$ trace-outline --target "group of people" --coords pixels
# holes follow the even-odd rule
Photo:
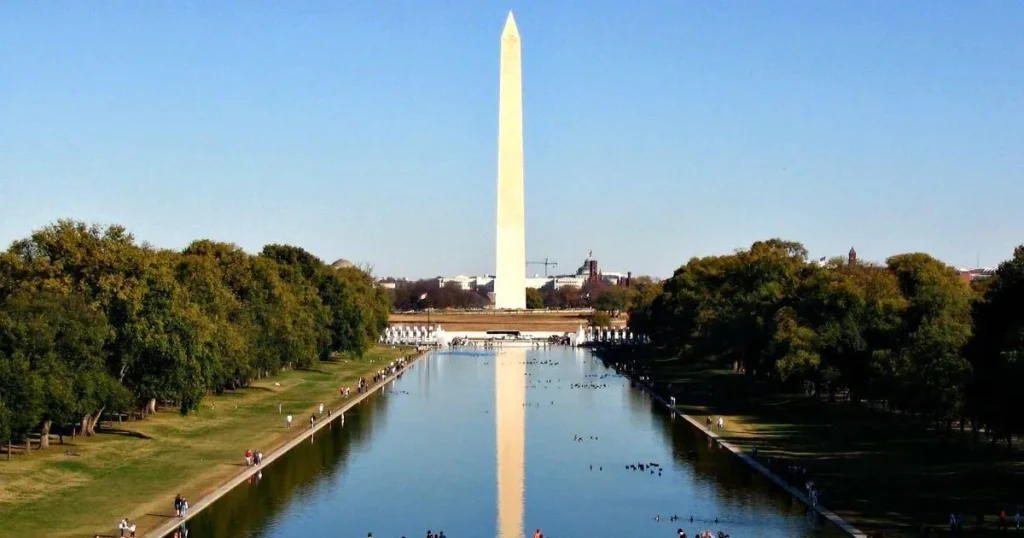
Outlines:
[[[996,525],[996,530],[1009,530],[1011,519],[1015,530],[1020,531],[1022,522],[1022,507],[1018,505],[1013,516],[1009,517],[1005,509],[1000,510],[997,518]],[[958,512],[952,512],[949,516],[948,521],[950,532],[955,536],[962,535],[964,528],[963,516]],[[978,530],[983,529],[985,516],[983,511],[979,510],[976,516],[975,529]],[[934,532],[922,525],[921,535],[925,537],[927,532]]]
[[[724,418],[720,416],[714,423],[711,416],[707,416],[705,421],[706,429],[710,432],[713,428],[713,426],[717,426],[717,429],[720,431],[724,430]]]
[[[404,363],[404,359],[399,359],[394,361],[384,368],[374,373],[373,378],[373,382],[376,383],[382,381],[399,370]]]
[[[438,532],[440,533],[434,534],[431,530],[427,530],[426,538],[447,538],[443,531]],[[373,538],[373,534],[368,532],[367,538]],[[401,538],[405,538],[404,534]]]
[[[180,518],[186,517],[188,512],[189,506],[187,499],[178,494],[174,501],[174,507],[176,512],[176,516]]]
[[[702,531],[694,536],[694,538],[717,538],[729,538],[729,535],[721,531],[719,531],[716,535],[710,531]],[[682,528],[678,529],[677,528],[678,538],[687,538],[687,534]]]
[[[132,538],[136,538],[136,525],[128,520],[128,518],[124,518],[119,522],[118,528],[120,533],[120,537],[125,538],[126,536],[126,532],[128,537]]]
[[[768,457],[766,461],[768,469],[774,474],[793,486],[797,486],[808,483],[810,478],[810,474],[807,468],[801,465],[782,458]],[[757,453],[752,453],[752,457],[757,457]]]
[[[256,451],[252,449],[247,449],[245,453],[245,462],[247,467],[254,465],[260,465],[263,459],[263,453],[260,451]]]
[[[1006,510],[1001,510],[997,524],[997,529],[1008,530],[1008,522]],[[1022,517],[1021,508],[1019,504],[1013,517],[1014,526],[1017,531],[1021,530]]]
[[[374,372],[371,378],[373,384],[383,381],[403,368],[409,359],[401,358],[392,362],[384,368]],[[370,385],[365,378],[360,378],[357,384],[356,389],[359,394],[366,392]],[[346,397],[350,394],[349,388],[346,387],[341,389],[342,395]]]

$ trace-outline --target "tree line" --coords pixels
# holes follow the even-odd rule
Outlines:
[[[638,277],[632,287],[613,286],[603,282],[587,282],[582,287],[568,286],[557,288],[549,286],[542,289],[526,288],[526,304],[528,309],[555,309],[592,308],[605,311],[613,315],[626,311],[637,291],[653,282],[647,277]],[[458,283],[450,282],[441,285],[439,279],[422,279],[413,281],[395,281],[391,294],[391,306],[396,311],[417,311],[429,308],[438,309],[465,309],[484,308],[491,304],[486,292],[479,290],[464,290]]]
[[[630,326],[682,360],[712,359],[729,365],[738,372],[769,379],[833,401],[838,399],[927,418],[944,429],[970,424],[976,440],[983,430],[993,442],[1004,438],[1010,447],[1012,436],[1024,432],[1024,421],[1016,410],[1024,403],[1024,392],[1016,390],[1024,381],[1024,247],[1018,247],[992,278],[967,284],[953,268],[924,253],[892,255],[884,264],[850,263],[840,257],[822,265],[807,262],[807,251],[800,243],[771,239],[732,254],[691,259],[660,286],[654,285],[635,296],[630,306]]]
[[[15,242],[0,255],[0,443],[27,442],[30,434],[38,431],[45,449],[52,428],[62,436],[70,424],[78,425],[83,435],[93,435],[103,414],[156,411],[157,403],[175,406],[182,414],[195,410],[207,393],[236,389],[288,368],[308,368],[338,352],[361,355],[375,342],[387,324],[389,305],[386,291],[375,286],[370,274],[355,268],[334,269],[299,247],[270,244],[254,256],[232,244],[199,239],[181,251],[161,250],[139,243],[121,226],[102,227],[64,219]]]

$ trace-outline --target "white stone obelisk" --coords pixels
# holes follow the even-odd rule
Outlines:
[[[525,218],[522,105],[522,63],[520,38],[513,14],[509,12],[501,39],[499,98],[496,262],[494,288],[495,309],[526,309],[525,293]]]

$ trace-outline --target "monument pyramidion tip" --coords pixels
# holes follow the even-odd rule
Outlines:
[[[509,11],[504,28],[502,33],[503,37],[514,37],[518,38],[519,34],[515,19],[512,11]]]

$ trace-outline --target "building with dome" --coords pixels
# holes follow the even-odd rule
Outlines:
[[[357,266],[353,263],[347,260],[343,259],[338,259],[330,265],[333,269],[356,268]]]

